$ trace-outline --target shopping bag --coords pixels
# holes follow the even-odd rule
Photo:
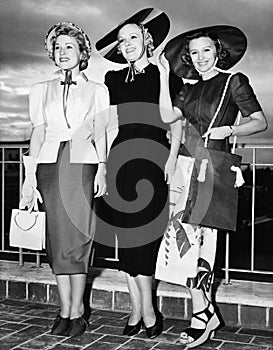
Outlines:
[[[188,196],[181,220],[185,223],[194,224],[207,227],[219,229],[235,231],[237,222],[238,196],[238,187],[236,187],[236,172],[232,169],[237,168],[239,170],[242,158],[241,156],[217,150],[199,147],[196,153],[194,171],[192,171]]]
[[[35,250],[41,250],[45,248],[45,213],[36,211],[30,212],[23,210],[17,209],[13,209],[12,212],[10,226],[10,246],[23,248]]]
[[[195,164],[191,177],[189,192],[186,204],[181,216],[182,222],[197,225],[218,229],[235,231],[237,223],[238,195],[238,187],[242,185],[243,181],[240,168],[242,157],[235,154],[235,148],[237,137],[234,137],[233,142],[232,153],[222,151],[214,149],[208,148],[209,137],[207,136],[204,142],[204,146],[198,146],[194,154]],[[208,131],[213,127],[222,106],[229,83],[233,73],[228,76],[222,95],[220,102],[208,127]],[[240,122],[240,113],[238,113],[237,124]]]

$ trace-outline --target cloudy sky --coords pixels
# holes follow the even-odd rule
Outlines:
[[[74,22],[83,28],[90,38],[93,44],[117,24],[140,9],[147,7],[156,7],[165,11],[171,19],[171,29],[167,41],[179,33],[201,26],[217,24],[229,24],[237,26],[244,31],[248,39],[248,50],[241,62],[233,70],[244,72],[248,76],[268,119],[270,126],[267,132],[251,138],[251,142],[260,142],[273,143],[272,135],[273,131],[273,45],[272,36],[273,0],[142,0],[135,1],[125,0],[0,0],[0,141],[20,141],[29,139],[30,131],[30,123],[28,117],[28,94],[32,84],[50,77],[56,68],[46,55],[44,48],[44,37],[50,27],[57,22],[64,21]],[[102,82],[105,70],[109,69],[108,63],[97,54],[95,50],[86,73],[90,78]]]

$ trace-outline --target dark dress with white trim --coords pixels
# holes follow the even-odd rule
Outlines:
[[[188,224],[176,220],[177,214],[174,219],[170,219],[168,226],[161,244],[158,256],[155,276],[157,279],[186,286],[192,289],[201,289],[205,291],[209,291],[213,278],[213,270],[215,259],[217,243],[217,230],[211,228]],[[207,130],[213,116],[219,104],[228,76],[226,73],[220,73],[206,81],[200,80],[195,84],[185,84],[175,98],[174,105],[180,109],[190,125],[186,137],[185,143],[181,150],[180,155],[185,156],[185,168],[186,168],[187,159],[194,154],[194,151],[199,144],[203,145],[202,136]],[[247,77],[241,73],[237,73],[232,76],[220,111],[213,126],[233,125],[239,110],[244,118],[262,109],[250,85]],[[221,140],[209,140],[208,144],[208,148],[230,152],[229,142],[228,138]],[[192,175],[184,168],[184,175],[179,187],[183,187],[181,198],[187,190],[189,185],[188,176]]]

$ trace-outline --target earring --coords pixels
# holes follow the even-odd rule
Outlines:
[[[119,46],[117,46],[117,54],[121,54],[121,50]]]
[[[151,44],[150,43],[147,47],[148,55],[150,57],[154,56],[153,55],[154,46]]]

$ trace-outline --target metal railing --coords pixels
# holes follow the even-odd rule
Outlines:
[[[45,253],[24,250],[9,247],[9,223],[12,205],[18,206],[23,176],[22,155],[28,148],[28,144],[6,144],[2,143],[0,147],[1,181],[1,238],[0,253],[5,253],[11,256],[15,256],[14,260],[18,260],[20,265],[23,265],[24,261],[26,255],[35,257],[37,267],[40,266],[41,258]],[[273,150],[273,145],[245,145],[239,144],[237,151],[242,155],[247,151],[251,153],[251,158],[245,163],[243,155],[243,166],[247,166],[251,168],[252,178],[250,186],[248,186],[251,191],[251,214],[247,224],[251,227],[250,233],[251,237],[250,252],[250,263],[248,268],[232,268],[230,265],[230,256],[232,252],[230,246],[230,237],[231,233],[227,232],[225,239],[225,261],[222,269],[225,274],[225,282],[229,283],[231,272],[273,275],[273,261],[272,262],[272,270],[268,269],[262,270],[255,267],[255,236],[257,220],[255,222],[256,188],[256,181],[257,171],[259,168],[272,167],[273,172],[273,161],[264,163],[257,161],[257,152],[263,150]],[[114,254],[113,258],[105,258],[109,261],[117,261],[117,245],[114,249]],[[273,228],[273,217],[264,219],[268,220],[272,220],[272,230]],[[272,249],[271,260],[273,255],[273,247]],[[13,201],[9,200],[12,195]]]
[[[258,168],[273,167],[273,161],[265,162],[261,162],[257,160],[257,150],[273,150],[273,145],[240,145],[239,143],[238,147],[241,151],[246,150],[251,150],[251,161],[241,165],[249,165],[252,169],[251,199],[251,219],[250,223],[251,231],[251,238],[250,261],[250,269],[230,268],[230,233],[226,231],[225,248],[225,266],[223,269],[225,272],[225,283],[228,284],[230,280],[230,272],[249,273],[256,274],[273,275],[273,247],[271,256],[272,262],[272,270],[264,270],[256,269],[255,264],[255,228],[256,222],[255,218],[256,200],[256,176]],[[272,230],[273,228],[273,216],[269,219],[272,223]],[[264,218],[265,220],[269,218]]]

